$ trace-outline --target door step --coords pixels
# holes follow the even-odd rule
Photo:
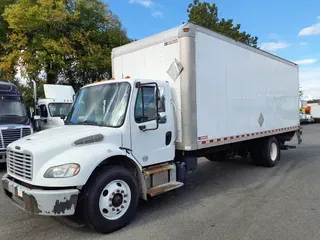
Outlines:
[[[181,182],[173,181],[168,183],[167,183],[150,188],[147,192],[150,197],[154,197],[154,196],[167,192],[171,190],[176,189],[183,186],[184,184]]]
[[[174,165],[170,164],[161,164],[163,165],[159,165],[152,167],[148,168],[144,170],[143,171],[145,177],[158,174],[163,172],[168,171],[174,168]]]

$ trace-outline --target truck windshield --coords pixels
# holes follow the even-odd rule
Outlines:
[[[71,108],[72,104],[70,103],[50,103],[48,106],[51,117],[54,117],[67,116]]]
[[[95,125],[111,127],[120,127],[124,122],[127,107],[130,95],[131,87],[129,83],[121,82],[123,83],[111,83],[83,88],[79,92],[75,102],[71,110],[67,120],[67,124],[72,124]]]
[[[0,101],[0,117],[11,117],[9,116],[16,117],[26,117],[27,115],[25,106],[22,102],[18,101]]]

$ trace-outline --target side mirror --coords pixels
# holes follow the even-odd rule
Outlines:
[[[161,114],[158,114],[158,120],[159,124],[165,124],[167,121],[166,115],[161,116]]]

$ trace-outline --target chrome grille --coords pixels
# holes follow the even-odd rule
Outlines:
[[[30,135],[31,135],[31,128],[23,128],[22,131],[22,137],[24,137]]]
[[[1,129],[0,131],[0,149],[5,149],[3,141]]]
[[[0,148],[7,148],[8,145],[13,142],[21,138],[31,134],[31,129],[29,128],[17,128],[15,129],[4,129],[0,130]]]
[[[33,162],[32,160],[32,156],[28,154],[21,153],[14,151],[8,150],[7,153],[7,168],[8,172],[14,175],[24,178],[28,180],[32,180],[32,166]]]

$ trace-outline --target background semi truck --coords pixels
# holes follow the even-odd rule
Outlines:
[[[28,116],[26,107],[23,100],[23,97],[19,91],[17,86],[9,81],[0,81],[0,163],[6,163],[6,149],[9,144],[25,136],[31,135],[33,131],[30,120],[30,116]]]
[[[12,143],[8,147],[8,172],[1,180],[6,195],[15,203],[25,210],[39,215],[60,216],[77,214],[82,217],[86,225],[104,233],[114,231],[126,225],[134,217],[139,198],[146,199],[183,186],[188,173],[196,169],[198,157],[206,157],[211,161],[226,160],[237,155],[245,157],[249,154],[254,164],[270,167],[275,166],[280,158],[280,149],[286,149],[285,142],[290,141],[296,132],[300,143],[299,108],[299,90],[298,65],[252,47],[242,44],[201,27],[191,24],[186,24],[178,27],[115,49],[112,55],[114,80],[103,81],[86,86],[80,89],[64,126],[50,129]],[[19,172],[22,163],[26,167]]]

